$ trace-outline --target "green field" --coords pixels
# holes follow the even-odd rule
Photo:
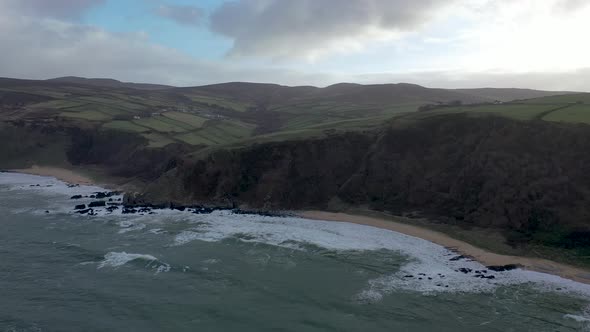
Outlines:
[[[112,118],[110,116],[101,112],[97,111],[81,110],[83,111],[65,111],[60,113],[60,116],[68,118],[73,118],[86,120],[91,121],[104,121],[109,120]]]
[[[582,94],[560,95],[531,99],[522,102],[525,103],[533,104],[537,103],[560,104],[560,105],[581,102],[586,104],[590,104],[590,93],[586,93]]]
[[[132,121],[113,121],[107,123],[103,125],[103,128],[105,128],[123,131],[140,133],[149,131],[149,129],[145,127],[140,126],[131,122]]]
[[[441,114],[464,113],[480,113],[484,114],[486,113],[499,115],[510,118],[520,120],[532,120],[541,113],[557,108],[553,105],[538,105],[516,104],[502,104],[500,105],[490,105],[454,107],[438,109],[433,111],[423,112],[426,114]]]
[[[243,112],[253,105],[249,103],[244,103],[229,99],[218,98],[209,96],[198,95],[194,95],[188,94],[187,97],[190,98],[193,102],[205,104],[216,105],[220,107],[230,109],[239,112]]]
[[[574,105],[570,107],[551,113],[544,117],[543,116],[543,120],[556,122],[575,123],[579,123],[590,124],[590,104],[582,104],[580,105]]]
[[[182,123],[179,123],[161,116],[144,118],[140,119],[131,121],[136,125],[152,129],[158,132],[163,133],[178,133],[187,131],[188,129],[184,127]]]
[[[208,119],[191,114],[187,113],[177,112],[165,112],[167,113],[163,113],[163,116],[176,121],[187,124],[194,128],[201,128],[203,125]]]

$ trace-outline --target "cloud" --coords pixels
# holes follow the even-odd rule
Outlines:
[[[26,15],[42,17],[49,17],[63,19],[73,19],[77,18],[87,10],[92,7],[99,5],[105,2],[105,0],[2,0],[4,8],[13,10]]]
[[[16,11],[15,2],[0,0],[0,44],[3,50],[0,65],[0,76],[23,78],[43,79],[62,76],[107,77],[128,81],[168,84],[185,86],[236,81],[266,82],[290,85],[312,85],[323,86],[339,82],[382,83],[410,82],[432,87],[525,87],[555,90],[577,90],[590,91],[590,53],[574,32],[568,35],[566,31],[587,31],[586,11],[571,15],[565,22],[538,15],[523,34],[509,25],[497,31],[489,28],[472,30],[475,42],[484,38],[487,44],[479,46],[469,39],[454,39],[452,33],[447,37],[453,40],[433,40],[438,51],[441,43],[452,42],[452,49],[457,49],[462,44],[474,50],[462,50],[461,56],[440,62],[447,64],[458,64],[457,70],[420,70],[408,73],[388,73],[387,64],[378,63],[377,73],[359,75],[343,65],[332,67],[320,65],[289,66],[240,59],[205,60],[191,56],[172,48],[154,44],[145,33],[114,33],[101,28],[67,21],[78,14],[70,13],[57,19],[55,13],[49,17],[31,16],[30,10]],[[481,62],[486,66],[503,64],[493,62],[500,58],[511,65],[512,69],[491,71],[476,62],[471,70],[470,58]],[[501,19],[507,22],[519,22],[532,13],[525,5],[512,16]],[[551,59],[568,64],[567,68],[548,69],[544,67]],[[325,34],[318,34],[326,37],[326,43],[341,39],[341,33]],[[293,36],[290,40],[301,40],[297,47],[304,48],[307,44],[304,37]],[[310,37],[312,49],[323,48],[319,41]],[[402,26],[419,26],[423,21],[410,20]],[[432,58],[424,54],[424,69]],[[378,23],[382,27],[398,23]],[[280,0],[296,5],[299,1]],[[540,37],[530,38],[531,34],[535,36],[540,31]],[[485,21],[480,17],[473,17],[477,21]],[[351,23],[349,30],[358,25]],[[493,52],[501,47],[503,52]],[[513,40],[506,36],[517,36]],[[89,5],[92,1],[82,1]]]
[[[233,81],[279,82],[285,84],[299,84],[303,82],[323,82],[327,80],[325,75],[315,73],[309,74],[292,70],[247,67],[227,62],[207,61],[192,57],[174,49],[151,43],[147,35],[140,33],[112,33],[100,28],[52,19],[43,19],[0,14],[0,43],[3,47],[0,65],[0,76],[35,79],[44,79],[63,76],[106,77],[127,81],[157,83],[184,86],[227,82]]]
[[[158,16],[171,20],[179,24],[184,25],[199,25],[204,15],[203,10],[197,7],[186,5],[162,5],[156,9],[155,12]]]
[[[454,0],[416,0],[412,1],[400,0],[299,0],[295,1],[273,0],[239,0],[225,3],[211,15],[211,30],[233,39],[234,43],[229,55],[240,56],[268,56],[276,58],[286,58],[299,57],[314,58],[323,54],[353,48],[361,48],[365,43],[376,40],[386,40],[398,37],[404,33],[414,31],[435,17],[438,10],[455,2]]]
[[[590,5],[590,2],[587,0],[558,0],[556,4],[555,3],[555,8],[562,11],[567,12],[575,11],[587,6]]]

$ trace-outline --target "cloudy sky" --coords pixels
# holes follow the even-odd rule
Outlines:
[[[590,0],[222,0],[0,0],[0,76],[39,79],[70,75],[89,77],[109,77],[127,81],[159,83],[186,86],[232,81],[270,82],[291,85],[312,85],[323,86],[339,82],[375,83],[408,82],[434,87],[523,87],[544,89],[590,91]]]

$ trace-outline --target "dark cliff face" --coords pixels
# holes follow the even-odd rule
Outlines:
[[[158,178],[167,171],[177,166],[183,155],[187,150],[187,146],[177,145],[170,145],[163,149],[156,149],[147,147],[148,141],[139,136],[122,132],[106,130],[90,127],[81,127],[65,126],[55,123],[36,124],[18,123],[0,123],[0,139],[8,144],[0,144],[0,168],[25,168],[36,164],[58,166],[90,166],[103,170],[106,174],[124,178],[133,179],[143,182],[149,182]]]
[[[205,203],[223,205],[245,204],[252,207],[271,209],[295,209],[307,207],[325,207],[331,198],[335,196],[341,186],[362,164],[366,152],[374,140],[372,135],[349,133],[318,140],[313,140],[260,144],[246,149],[220,151],[212,154],[203,160],[181,166],[148,190],[148,196],[164,201],[170,198],[185,203]]]
[[[147,147],[147,140],[139,136],[124,132],[97,130],[83,130],[76,128],[70,128],[68,132],[71,142],[67,150],[68,161],[74,165],[96,165],[107,170],[112,175],[128,178],[138,178],[143,181],[153,181],[172,168],[177,167],[177,162],[186,151],[186,148],[180,145],[170,145],[163,149],[153,149]]]
[[[541,238],[546,242],[565,241],[574,245],[583,240],[590,225],[590,127],[582,125],[564,125],[538,121],[524,122],[492,117],[443,116],[400,127],[392,126],[377,133],[348,133],[322,139],[264,144],[244,149],[214,152],[206,159],[180,166],[148,190],[146,197],[189,203],[242,204],[252,207],[271,209],[325,208],[335,199],[351,205],[367,205],[374,209],[398,213],[417,211],[442,219],[469,225],[504,228],[515,242]]]
[[[568,126],[543,122],[521,122],[498,118],[471,118],[459,116],[430,120],[411,127],[386,131],[365,160],[362,167],[337,194],[350,204],[369,203],[374,209],[398,212],[418,210],[444,218],[451,218],[467,224],[505,228],[526,239],[534,234],[559,233],[564,229],[590,229],[590,126]]]

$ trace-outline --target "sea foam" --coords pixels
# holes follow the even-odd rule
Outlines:
[[[97,268],[100,269],[108,267],[118,268],[130,262],[135,261],[142,261],[146,262],[146,267],[154,269],[156,273],[166,272],[170,271],[170,265],[166,263],[161,262],[155,257],[151,255],[145,254],[138,254],[123,252],[109,252],[104,256],[104,260],[100,262]]]

